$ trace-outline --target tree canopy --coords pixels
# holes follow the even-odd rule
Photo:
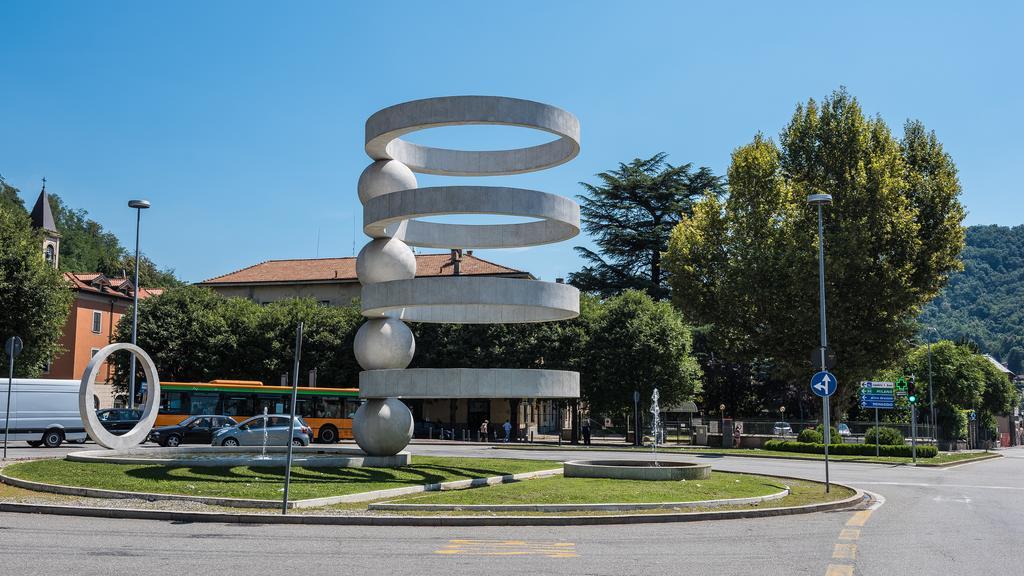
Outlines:
[[[41,234],[32,230],[29,217],[23,212],[0,204],[0,343],[12,336],[20,336],[25,347],[15,362],[15,375],[29,377],[38,375],[49,360],[62,351],[59,342],[72,300],[72,294],[61,274],[45,261],[42,250],[43,240]],[[4,367],[4,376],[9,368],[7,354],[0,354],[0,366]]]
[[[709,193],[673,231],[665,259],[676,305],[697,325],[708,325],[708,343],[722,358],[741,363],[764,362],[771,366],[771,375],[785,381],[805,382],[812,370],[809,353],[818,346],[817,212],[805,202],[809,194],[828,192],[835,202],[824,210],[827,311],[831,347],[838,353],[838,410],[854,400],[858,382],[893,362],[906,348],[905,342],[916,330],[915,319],[923,305],[940,291],[949,276],[961,266],[957,257],[963,245],[961,192],[953,162],[936,138],[918,122],[907,122],[902,140],[897,140],[879,117],[866,117],[855,98],[839,89],[819,104],[812,99],[797,108],[777,144],[759,133],[751,143],[734,150],[728,174],[728,196],[724,201]]]
[[[966,228],[966,245],[962,253],[963,271],[953,275],[945,289],[925,307],[919,319],[922,326],[922,337],[934,337],[933,328],[944,338],[956,341],[971,341],[1006,364],[1009,369],[1019,374],[1024,374],[1024,261],[1024,225],[1009,227],[986,225]]]
[[[722,190],[721,180],[706,166],[693,171],[692,164],[674,166],[666,162],[667,153],[659,153],[648,159],[638,158],[627,164],[620,163],[618,169],[597,174],[600,184],[582,183],[588,194],[579,196],[583,228],[594,238],[598,252],[582,247],[574,248],[589,264],[569,276],[569,282],[581,290],[608,297],[629,289],[643,290],[656,299],[668,298],[669,285],[661,263],[662,253],[666,248],[670,232],[683,215],[691,213],[693,202],[707,194],[719,194]]]

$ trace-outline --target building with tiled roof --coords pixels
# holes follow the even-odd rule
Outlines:
[[[289,298],[311,298],[328,305],[346,305],[359,297],[360,288],[355,269],[356,257],[335,258],[270,260],[198,283],[210,288],[224,296],[246,298],[262,304]],[[473,255],[472,251],[453,250],[449,253],[416,255],[417,277],[465,275],[480,276],[492,276],[534,279],[531,274],[491,262]]]

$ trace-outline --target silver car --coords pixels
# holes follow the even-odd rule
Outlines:
[[[211,445],[228,447],[243,446],[261,446],[265,444],[271,446],[283,446],[289,436],[288,415],[273,414],[256,416],[248,419],[234,426],[217,430],[213,435]],[[296,446],[308,446],[312,436],[312,430],[300,417],[296,417],[290,428],[291,443]]]

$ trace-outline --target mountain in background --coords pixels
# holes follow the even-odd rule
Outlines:
[[[952,276],[948,284],[941,294],[926,306],[919,319],[922,325],[922,339],[928,326],[936,327],[941,338],[957,341],[974,342],[982,352],[989,353],[1007,365],[1010,370],[1018,374],[1024,374],[1024,225],[1009,227],[993,225],[971,226],[966,229],[966,245],[962,255],[965,270]]]
[[[134,254],[121,245],[116,236],[104,230],[101,224],[88,218],[86,210],[70,208],[55,194],[47,191],[56,228],[61,235],[60,244],[59,270],[82,273],[100,272],[109,277],[132,277],[134,273]],[[140,260],[140,284],[145,287],[160,288],[179,286],[184,283],[175,277],[173,269],[159,268],[149,259],[143,255]],[[16,188],[12,187],[0,177],[0,208],[16,211],[28,217],[28,211]]]

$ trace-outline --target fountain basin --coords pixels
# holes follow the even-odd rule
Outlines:
[[[72,452],[65,456],[65,460],[81,462],[96,462],[120,464],[155,464],[173,466],[208,467],[239,466],[284,466],[287,458],[287,447],[275,446],[266,447],[264,456],[262,447],[181,446],[177,447],[145,448],[139,447],[121,450],[95,450]],[[407,452],[401,452],[392,456],[369,456],[358,448],[340,447],[309,446],[293,448],[293,466],[302,467],[399,467],[411,464],[411,455]]]
[[[669,480],[694,480],[709,479],[711,470],[711,465],[685,462],[660,462],[632,460],[578,460],[564,462],[564,477],[597,478],[664,481]]]

